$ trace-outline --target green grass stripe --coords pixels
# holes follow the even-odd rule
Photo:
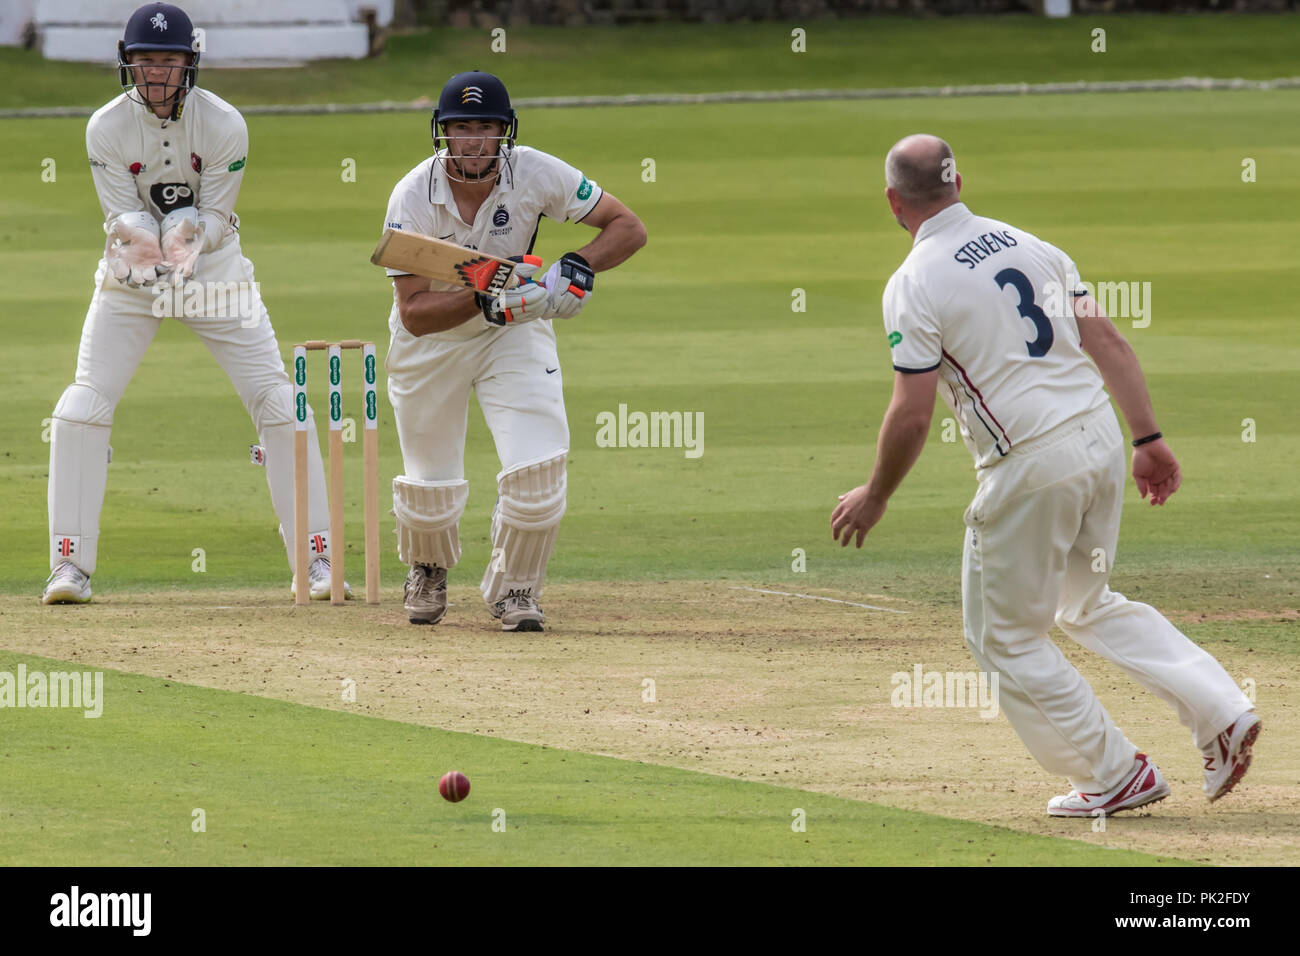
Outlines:
[[[1179,861],[927,815],[762,784],[302,706],[105,670],[103,715],[92,720],[71,709],[0,709],[0,865],[796,865],[1026,865],[1048,859],[1059,865],[1157,865]],[[460,804],[445,803],[437,793],[437,778],[453,767],[470,776],[472,795]],[[4,652],[0,671],[70,671],[76,664]],[[206,832],[191,831],[196,807],[206,814]],[[793,832],[796,808],[806,813],[806,833]]]

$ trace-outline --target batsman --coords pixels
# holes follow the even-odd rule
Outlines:
[[[100,516],[106,489],[110,433],[116,406],[163,321],[180,321],[194,331],[230,378],[255,425],[262,444],[273,506],[280,520],[290,568],[294,573],[293,522],[293,426],[291,389],[272,327],[254,279],[252,263],[242,255],[235,207],[248,155],[248,132],[239,111],[195,83],[200,55],[190,17],[174,4],[150,3],[132,13],[117,51],[122,93],[91,116],[85,140],[93,181],[103,211],[106,246],[94,278],[94,291],[82,331],[74,382],[65,389],[52,415],[48,496],[51,572],[42,597],[44,604],[79,604],[91,599],[90,577],[97,567]],[[313,559],[308,571],[313,599],[329,598],[328,520],[323,469],[315,429],[309,429],[309,528]]]
[[[447,574],[461,558],[458,528],[468,497],[464,460],[469,394],[474,392],[491,432],[501,464],[491,525],[492,555],[480,585],[482,597],[504,631],[542,631],[544,619],[538,600],[566,504],[566,463],[570,443],[553,319],[572,319],[593,299],[595,274],[621,264],[646,242],[646,230],[637,215],[574,167],[542,151],[517,145],[518,123],[503,81],[486,72],[453,75],[443,88],[431,124],[434,152],[397,183],[388,205],[385,227],[439,238],[503,258],[519,258],[524,282],[495,298],[389,268],[394,287],[386,368],[405,472],[393,480],[399,556],[410,567],[403,601],[411,623],[436,625],[445,615]],[[589,244],[564,255],[543,274],[532,252],[542,215],[560,223],[570,219],[599,230]]]

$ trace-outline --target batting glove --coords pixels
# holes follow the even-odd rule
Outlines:
[[[548,301],[544,318],[571,318],[576,316],[590,298],[594,285],[594,273],[586,259],[574,251],[566,254],[549,268],[542,281],[547,290]]]
[[[511,259],[520,263],[514,274],[518,284],[508,289],[495,299],[482,293],[476,293],[476,300],[488,322],[499,326],[520,325],[542,317],[547,301],[547,291],[532,278],[541,267],[542,261],[538,256],[511,257]]]
[[[188,279],[193,273],[196,261],[204,246],[206,226],[193,207],[184,207],[173,211],[165,217],[160,227],[161,237],[160,242],[164,266],[170,269],[174,282]]]
[[[105,254],[106,265],[113,276],[119,281],[132,288],[156,283],[160,275],[166,271],[158,238],[158,224],[151,214],[144,212],[121,214],[109,225]]]

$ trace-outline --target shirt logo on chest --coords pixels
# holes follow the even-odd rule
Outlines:
[[[189,186],[183,183],[155,183],[150,188],[150,196],[155,205],[166,214],[178,208],[195,205],[193,192]]]
[[[509,234],[513,228],[509,226],[510,216],[509,212],[505,207],[504,203],[499,203],[493,213],[491,220],[495,228],[489,230],[489,234],[493,236],[501,236]]]

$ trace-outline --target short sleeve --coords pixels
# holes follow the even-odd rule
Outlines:
[[[580,221],[594,208],[603,194],[603,190],[594,182],[586,178],[580,170],[553,156],[539,151],[532,151],[538,168],[534,174],[544,196],[542,211],[549,218],[558,222],[569,220]]]
[[[427,184],[428,170],[421,169],[400,181],[391,194],[385,217],[384,227],[426,235],[434,235],[434,228],[432,207],[427,198]],[[400,270],[386,269],[386,274],[390,277],[410,274]],[[419,182],[424,182],[424,191],[416,188]]]
[[[1063,322],[1074,329],[1076,340],[1078,336],[1077,321],[1074,308],[1075,299],[1090,294],[1088,287],[1083,284],[1076,264],[1064,251],[1049,243],[1043,242],[1042,247],[1048,258],[1050,280],[1043,290],[1043,309],[1050,319]]]
[[[942,359],[941,327],[924,291],[912,278],[897,272],[887,284],[882,301],[884,322],[894,370],[906,373],[919,373],[932,371],[939,367]]]
[[[1089,294],[1087,288],[1083,285],[1079,271],[1073,259],[1059,248],[1049,243],[1044,242],[1044,246],[1052,257],[1060,280],[1071,296],[1077,296]]]

